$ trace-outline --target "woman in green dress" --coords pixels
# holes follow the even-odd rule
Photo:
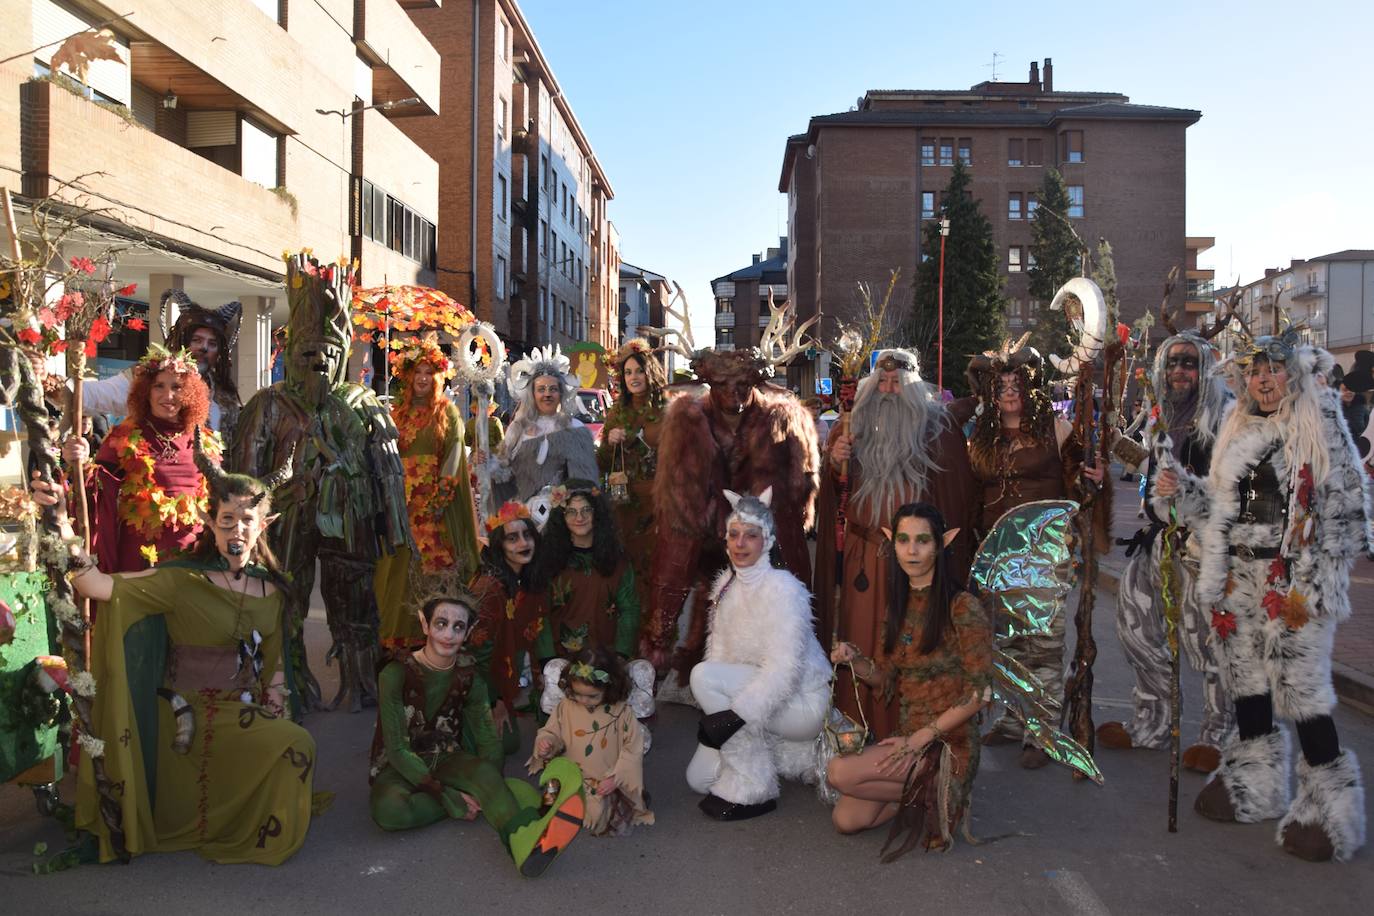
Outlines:
[[[465,596],[457,598],[435,598],[425,603],[417,615],[426,640],[422,648],[390,662],[379,675],[379,717],[372,749],[370,811],[375,824],[387,831],[414,829],[448,819],[472,820],[479,812],[498,833],[523,875],[539,875],[576,835],[584,814],[581,770],[566,758],[552,759],[541,775],[544,794],[521,780],[503,778],[500,769],[504,756],[492,719],[486,684],[462,650],[476,619],[476,600]],[[474,755],[463,748],[469,742],[477,748]]]
[[[196,458],[209,484],[208,515],[196,550],[188,558],[140,572],[110,575],[98,570],[86,552],[74,546],[70,577],[78,593],[101,603],[89,666],[97,684],[90,731],[84,738],[78,777],[76,825],[98,837],[102,862],[146,852],[193,849],[213,862],[280,864],[302,846],[310,822],[316,749],[310,734],[287,718],[284,670],[286,629],[283,617],[285,586],[263,534],[273,520],[270,491],[289,474],[289,469],[267,481],[224,473],[197,449]],[[138,655],[152,640],[128,637],[134,629],[166,625],[166,679],[161,689],[139,688],[138,671],[151,661]],[[91,757],[101,757],[120,811],[114,819],[97,791]],[[57,503],[54,491],[35,483],[36,500]],[[122,825],[123,849],[108,827],[112,819]]]

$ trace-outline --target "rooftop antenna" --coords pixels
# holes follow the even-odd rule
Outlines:
[[[991,81],[996,82],[998,81],[998,75],[997,68],[1000,59],[1004,59],[1004,55],[994,51],[991,64],[983,65],[985,68],[990,67],[992,72],[991,77]]]

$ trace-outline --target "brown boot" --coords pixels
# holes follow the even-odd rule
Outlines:
[[[1042,768],[1050,762],[1048,755],[1038,747],[1032,745],[1028,745],[1023,748],[1020,758],[1020,765],[1023,769],[1034,770]]]
[[[1334,846],[1326,833],[1320,826],[1313,824],[1290,823],[1282,831],[1282,848],[1287,852],[1302,859],[1313,862],[1323,862],[1332,860],[1334,852]]]
[[[1114,721],[1104,723],[1096,729],[1097,742],[1102,747],[1112,749],[1130,749],[1134,747],[1132,738],[1124,727],[1124,723]]]
[[[1184,750],[1181,761],[1184,768],[1197,772],[1206,774],[1214,771],[1220,766],[1221,758],[1219,749],[1206,744],[1195,744]]]
[[[1195,799],[1194,809],[1200,815],[1219,822],[1236,822],[1236,812],[1222,778],[1215,778],[1208,782]]]
[[[1019,743],[1021,739],[1017,737],[1010,736],[1000,731],[992,730],[982,736],[981,743],[985,746],[998,746]]]

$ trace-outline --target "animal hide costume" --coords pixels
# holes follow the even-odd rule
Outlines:
[[[1215,819],[1248,822],[1280,817],[1276,840],[1288,851],[1305,858],[1348,860],[1365,840],[1364,789],[1354,752],[1340,747],[1331,713],[1337,700],[1331,683],[1331,653],[1336,624],[1349,616],[1349,568],[1353,558],[1370,549],[1370,498],[1367,479],[1341,416],[1339,396],[1317,378],[1329,377],[1334,361],[1329,353],[1301,343],[1292,329],[1280,337],[1259,338],[1229,366],[1239,401],[1223,423],[1207,480],[1183,473],[1176,502],[1183,519],[1203,536],[1196,600],[1211,609],[1212,645],[1221,663],[1223,680],[1235,704],[1240,733],[1223,747],[1221,765],[1197,799],[1197,811]],[[1265,416],[1243,386],[1256,360],[1287,368],[1287,388],[1276,412]],[[1273,718],[1294,719],[1301,746],[1297,798],[1289,801],[1288,740]],[[1165,500],[1155,497],[1155,512],[1167,511]]]

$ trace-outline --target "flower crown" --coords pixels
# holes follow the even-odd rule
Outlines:
[[[531,515],[527,507],[522,503],[515,501],[508,501],[501,506],[497,513],[486,518],[484,524],[488,532],[493,532],[511,522],[523,519],[530,519]]]
[[[589,683],[609,684],[610,674],[602,669],[594,668],[590,663],[578,661],[571,664],[568,670],[570,678]]]
[[[606,366],[609,374],[618,384],[621,377],[621,368],[629,357],[638,356],[642,361],[651,358],[653,350],[648,341],[642,338],[632,338],[616,351],[606,350],[601,355],[601,359]]]
[[[454,375],[454,367],[437,343],[437,336],[431,333],[422,338],[405,341],[392,340],[393,352],[387,357],[393,375],[398,376],[413,369],[421,363],[426,363],[433,368],[436,379],[441,383]]]
[[[135,366],[135,373],[155,375],[163,371],[172,371],[178,374],[183,374],[199,371],[197,362],[189,351],[183,348],[174,353],[162,345],[154,343],[150,345],[146,353]]]
[[[563,508],[573,496],[588,494],[594,499],[600,496],[601,492],[599,488],[587,481],[577,481],[571,487],[567,484],[560,484],[553,487],[550,493],[550,504],[552,508]]]

